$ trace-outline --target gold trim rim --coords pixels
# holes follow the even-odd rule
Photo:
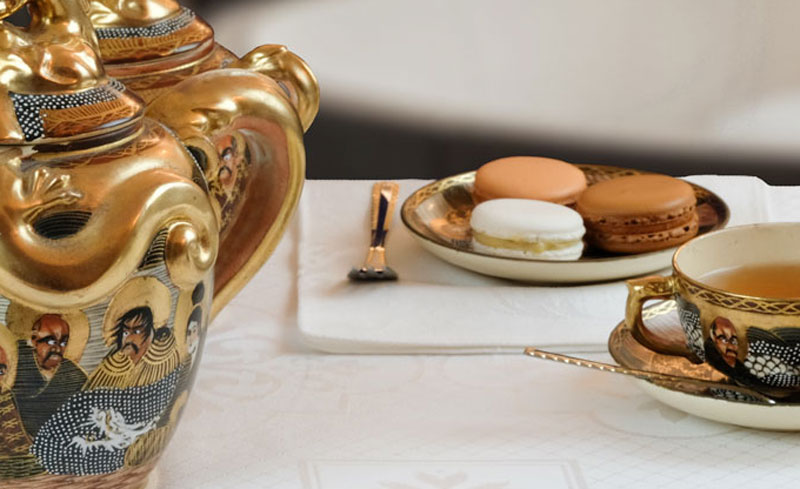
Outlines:
[[[776,222],[768,223],[755,223],[714,230],[697,237],[692,240],[681,245],[675,252],[672,258],[672,268],[675,274],[679,279],[703,290],[728,296],[739,299],[761,302],[775,303],[776,302],[784,302],[800,304],[800,298],[783,298],[754,296],[743,294],[739,294],[723,290],[706,284],[690,277],[681,269],[677,262],[679,255],[694,239],[701,240],[712,237],[717,234],[745,229],[761,228],[766,227],[785,227],[798,226],[798,222]]]

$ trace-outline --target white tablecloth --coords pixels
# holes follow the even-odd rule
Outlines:
[[[298,223],[294,224],[270,261],[211,326],[198,380],[181,424],[158,469],[158,482],[161,489],[366,488],[392,489],[563,488],[597,489],[718,487],[735,488],[795,488],[800,477],[800,438],[795,434],[754,431],[702,420],[666,407],[644,395],[627,378],[530,359],[521,355],[383,356],[327,355],[310,351],[299,341],[297,327]],[[366,193],[372,182],[363,182]]]

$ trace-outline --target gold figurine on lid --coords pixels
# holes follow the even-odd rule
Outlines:
[[[281,45],[262,46],[240,59],[215,42],[210,25],[173,0],[0,0],[0,20],[27,6],[32,23],[22,28],[2,20],[0,59],[0,252],[0,486],[18,488],[143,487],[183,411],[198,365],[209,320],[247,282],[275,248],[298,201],[303,182],[305,159],[302,135],[316,116],[319,99],[317,83],[306,63]]]

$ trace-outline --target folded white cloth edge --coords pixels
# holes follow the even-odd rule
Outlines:
[[[428,353],[461,354],[519,352],[528,345],[574,352],[604,351],[608,333],[622,320],[626,290],[623,281],[604,284],[569,287],[525,286],[461,270],[430,255],[415,242],[396,215],[387,246],[389,262],[400,274],[400,282],[369,285],[348,283],[345,276],[350,267],[361,263],[367,244],[370,189],[373,181],[312,181],[307,182],[300,208],[298,300],[298,323],[302,339],[308,346],[327,352],[393,354]],[[756,177],[702,175],[687,178],[723,197],[732,212],[728,226],[790,218],[786,212],[796,200],[800,212],[800,191],[775,190]],[[401,179],[401,202],[411,193],[429,181]]]

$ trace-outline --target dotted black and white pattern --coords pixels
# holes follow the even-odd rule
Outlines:
[[[756,403],[762,403],[760,400],[752,396],[736,391],[719,388],[710,388],[709,393],[714,398],[737,402]]]
[[[73,94],[60,94],[56,95],[40,94],[21,94],[9,92],[14,108],[17,120],[23,131],[26,141],[32,141],[44,136],[44,123],[40,110],[58,110],[90,105],[116,100],[125,89],[124,84],[112,78],[111,83]]]
[[[749,348],[744,364],[750,374],[754,376],[762,383],[770,386],[783,388],[800,386],[800,328],[786,328],[769,331],[754,327],[750,327],[747,332]]]
[[[154,38],[169,35],[184,28],[192,23],[195,18],[194,12],[187,8],[183,8],[180,14],[172,18],[161,21],[148,26],[138,27],[111,27],[97,28],[96,31],[98,39],[145,38]]]
[[[134,443],[137,437],[155,427],[155,423],[162,415],[174,396],[179,374],[178,368],[165,378],[151,385],[124,389],[111,389],[103,388],[77,393],[58,410],[40,430],[30,450],[49,473],[56,475],[92,475],[109,473],[122,469],[127,448]],[[99,411],[103,417],[114,415],[115,422],[99,423],[93,421]]]
[[[686,337],[687,346],[701,361],[705,361],[705,353],[702,326],[700,320],[700,312],[698,307],[678,296],[677,299],[679,320]]]
[[[751,351],[745,359],[744,364],[748,371],[762,382],[768,385],[776,387],[793,387],[800,386],[800,370],[793,364],[783,360],[782,356],[796,357],[800,351],[797,346],[791,351],[781,351],[780,347],[773,345],[760,343],[756,345],[751,345]],[[757,354],[752,351],[757,349],[768,353]]]

